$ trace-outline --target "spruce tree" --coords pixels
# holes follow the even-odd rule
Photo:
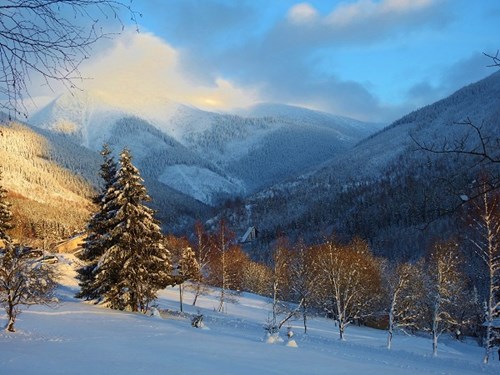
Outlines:
[[[77,296],[78,298],[93,299],[99,298],[101,291],[97,290],[96,282],[94,273],[101,257],[108,248],[112,246],[108,232],[112,229],[113,223],[113,214],[115,207],[109,204],[112,196],[112,189],[115,179],[117,169],[117,165],[112,155],[112,151],[107,144],[104,144],[101,153],[104,160],[100,170],[100,175],[104,182],[102,190],[94,199],[94,203],[98,206],[98,210],[91,218],[87,226],[87,236],[84,243],[84,248],[79,257],[87,264],[78,270],[78,277],[81,289]]]
[[[143,203],[151,201],[138,170],[132,163],[130,151],[124,149],[120,155],[119,167],[115,180],[108,190],[110,200],[103,206],[107,208],[112,207],[112,217],[106,218],[111,225],[106,235],[109,246],[105,250],[93,274],[95,282],[93,288],[106,303],[112,308],[123,310],[142,311],[146,310],[150,302],[156,298],[156,292],[171,283],[171,271],[170,254],[162,245],[162,235],[159,223],[154,217],[154,211]]]
[[[10,210],[10,204],[6,200],[7,191],[3,188],[2,183],[2,171],[0,168],[0,239],[6,247],[11,242],[11,238],[7,233],[7,231],[13,228],[12,222],[12,214]]]

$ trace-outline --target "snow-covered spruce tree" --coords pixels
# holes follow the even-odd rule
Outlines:
[[[12,214],[10,210],[10,204],[6,200],[7,191],[3,188],[2,181],[2,171],[0,168],[0,239],[6,247],[11,241],[10,237],[7,232],[8,231],[13,228],[12,221]]]
[[[108,249],[112,246],[111,238],[109,232],[115,224],[115,220],[114,213],[117,208],[111,204],[113,190],[112,187],[115,181],[117,169],[117,165],[112,155],[112,151],[106,143],[102,147],[101,154],[104,159],[100,169],[100,175],[104,182],[101,192],[94,198],[94,202],[97,206],[98,210],[91,218],[87,226],[87,234],[80,257],[86,264],[78,270],[78,274],[79,284],[81,289],[77,295],[78,298],[95,299],[99,297],[102,291],[96,290],[94,270],[96,269],[100,258],[104,253]]]
[[[154,217],[154,211],[143,203],[151,200],[138,170],[132,163],[130,151],[124,149],[120,155],[119,166],[115,180],[108,192],[110,200],[104,207],[113,207],[112,227],[108,232],[110,247],[105,250],[94,272],[95,279],[94,290],[98,291],[100,298],[112,308],[122,310],[139,311],[146,311],[149,303],[155,299],[158,290],[172,284],[170,255],[161,242],[163,238],[159,223]]]
[[[431,333],[433,346],[433,355],[436,356],[438,352],[438,339],[442,333],[455,329],[460,325],[459,314],[464,299],[465,283],[465,276],[461,271],[461,261],[459,256],[457,243],[453,241],[447,242],[439,242],[434,245],[432,251],[423,268],[423,284],[425,292],[425,297],[422,301],[421,310],[421,328]]]
[[[483,180],[480,193],[478,198],[472,202],[472,207],[469,213],[469,220],[472,231],[469,237],[474,246],[474,249],[485,266],[486,280],[486,296],[484,306],[484,324],[486,328],[486,333],[484,342],[485,348],[484,363],[488,363],[494,345],[496,340],[500,339],[500,332],[493,327],[493,321],[500,316],[500,192],[491,190],[491,187]]]

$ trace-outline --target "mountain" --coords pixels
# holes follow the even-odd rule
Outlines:
[[[100,93],[88,92],[75,95],[62,95],[30,118],[30,123],[47,130],[65,135],[73,141],[93,150],[98,150],[105,141],[117,151],[124,147],[129,147],[148,184],[155,183],[160,187],[167,186],[206,205],[213,206],[228,198],[243,196],[305,172],[346,151],[357,142],[380,128],[379,124],[370,124],[296,107],[269,105],[260,105],[247,110],[245,116],[207,112],[188,106],[167,101],[152,112],[147,113],[136,106],[126,108],[114,105]]]
[[[36,238],[44,243],[37,244],[44,247],[61,237],[65,237],[84,228],[85,222],[93,210],[91,199],[96,185],[100,159],[98,155],[80,146],[68,143],[63,137],[16,122],[11,122],[2,116],[0,120],[0,163],[3,173],[2,185],[8,192],[7,200],[11,203],[16,227],[13,234],[16,239],[25,241]]]
[[[376,253],[394,258],[412,258],[422,253],[433,239],[459,234],[459,223],[455,223],[452,215],[445,214],[462,203],[460,196],[469,195],[478,175],[486,171],[498,181],[500,170],[498,163],[490,163],[484,158],[465,155],[431,153],[422,149],[421,145],[437,150],[459,147],[470,150],[480,150],[482,143],[474,126],[479,127],[487,150],[491,155],[500,156],[498,141],[500,137],[500,73],[496,73],[483,80],[463,88],[447,98],[408,114],[385,128],[361,141],[357,145],[325,163],[320,169],[254,194],[233,210],[224,212],[238,232],[253,224],[261,231],[261,247],[265,248],[279,232],[294,238],[303,237],[310,241],[318,241],[326,234],[333,232],[345,237],[360,236],[369,239]]]

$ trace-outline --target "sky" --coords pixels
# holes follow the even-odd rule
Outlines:
[[[480,80],[495,71],[485,53],[495,54],[500,47],[500,0],[346,0],[342,1],[234,0],[133,0],[133,8],[142,15],[138,19],[138,33],[135,26],[127,23],[121,34],[94,47],[90,59],[81,66],[82,75],[91,78],[84,83],[85,88],[104,91],[121,102],[142,98],[142,102],[157,103],[168,100],[190,104],[206,110],[229,111],[263,102],[297,105],[363,120],[388,123],[413,110],[447,96],[464,85]],[[49,95],[37,89],[39,95]]]

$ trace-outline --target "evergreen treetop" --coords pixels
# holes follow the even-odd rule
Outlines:
[[[12,214],[10,208],[10,204],[6,200],[7,195],[7,191],[3,188],[2,181],[2,171],[0,168],[0,240],[9,243],[11,242],[11,238],[7,233],[7,231],[13,228],[12,222]]]

